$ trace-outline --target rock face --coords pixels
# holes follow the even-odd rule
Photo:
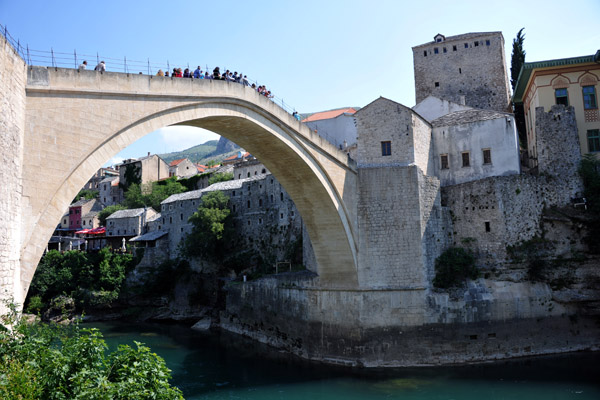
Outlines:
[[[224,137],[220,137],[217,147],[215,151],[216,154],[221,154],[228,153],[240,148],[240,147],[226,138]]]

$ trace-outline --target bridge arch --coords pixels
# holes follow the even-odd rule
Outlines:
[[[214,81],[195,81],[114,73],[100,74],[95,72],[30,67],[27,87],[23,187],[25,232],[21,252],[21,283],[24,297],[49,237],[72,199],[91,175],[111,157],[146,134],[165,126],[186,125],[208,129],[229,139],[246,149],[262,161],[283,185],[301,213],[314,248],[321,285],[332,287],[353,287],[357,285],[356,190],[356,169],[343,153],[308,129],[266,98],[239,84]]]

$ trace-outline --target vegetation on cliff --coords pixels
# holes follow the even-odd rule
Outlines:
[[[130,254],[112,253],[107,247],[96,253],[88,253],[74,250],[62,253],[54,250],[49,251],[42,259],[39,264],[31,284],[28,296],[27,311],[35,313],[44,312],[53,304],[62,307],[68,306],[65,298],[73,299],[75,307],[79,310],[85,310],[90,308],[107,306],[118,298],[127,272],[133,268],[137,260]],[[58,298],[63,299],[61,304],[57,304]]]
[[[460,247],[451,247],[442,253],[435,261],[435,270],[436,274],[432,284],[436,287],[444,289],[461,285],[468,279],[475,279],[479,276],[479,271],[475,265],[475,256],[469,251]]]

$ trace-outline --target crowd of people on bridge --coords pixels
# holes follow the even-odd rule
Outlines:
[[[260,94],[268,98],[272,98],[275,96],[267,89],[265,85],[257,85],[249,82],[247,76],[236,71],[232,73],[229,69],[222,74],[219,67],[214,68],[212,72],[203,71],[199,65],[193,72],[188,68],[182,71],[182,68],[173,68],[170,76],[168,71],[158,70],[156,76],[181,78],[220,80],[238,83],[245,86],[249,86]],[[104,61],[100,61],[94,70],[102,72],[106,71],[106,66]],[[79,69],[87,69],[87,61],[83,61],[79,66]],[[295,114],[295,118],[299,119]]]

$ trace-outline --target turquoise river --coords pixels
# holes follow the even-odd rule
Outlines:
[[[96,327],[100,329],[110,347],[115,349],[118,344],[133,344],[133,340],[142,342],[165,359],[173,375],[172,383],[182,390],[186,399],[345,399],[438,399],[443,400],[476,399],[480,400],[539,399],[600,399],[600,353],[580,353],[558,356],[547,356],[475,365],[381,370],[340,368],[307,362],[235,335],[220,333],[204,333],[194,331],[183,325],[111,323],[85,323],[85,327]]]

